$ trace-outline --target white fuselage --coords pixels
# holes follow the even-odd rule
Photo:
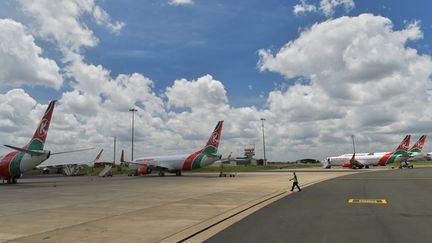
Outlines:
[[[410,162],[419,161],[423,161],[430,160],[430,155],[429,153],[421,152],[414,152],[412,153],[411,153],[409,158],[406,160]]]
[[[185,165],[186,161],[192,154],[184,154],[182,155],[158,156],[144,157],[135,159],[133,163],[144,165],[151,168],[165,168],[167,171],[172,172],[192,169],[207,166],[213,163],[219,159],[219,157],[209,157],[205,155],[198,161],[194,162],[196,167],[191,167],[190,169]],[[137,166],[139,165],[135,165],[135,167]]]
[[[363,154],[357,154],[355,155],[355,159],[360,163],[364,165],[378,165],[379,160],[381,159],[384,154],[385,153],[373,154],[369,154],[365,153]],[[352,157],[352,155],[347,154],[345,155],[336,156],[332,157],[329,157],[325,160],[332,165],[341,165],[346,162],[350,161]]]
[[[392,153],[390,152],[378,152],[374,153],[356,153],[355,156],[355,160],[361,164],[365,166],[374,166],[378,165],[380,160],[386,155]],[[346,162],[350,161],[350,158],[351,160],[353,154],[344,154],[337,156],[331,157],[325,158],[327,159],[323,162],[323,166],[326,165],[341,165]]]
[[[30,170],[34,168],[43,162],[48,159],[49,155],[47,154],[45,154],[37,156],[32,156],[28,154],[25,154],[22,159],[20,165],[20,171],[23,172]]]

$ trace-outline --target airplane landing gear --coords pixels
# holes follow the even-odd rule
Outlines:
[[[159,171],[158,175],[161,176],[165,176],[165,173],[163,171]]]
[[[179,170],[175,172],[176,176],[181,176],[182,175],[181,170]]]
[[[6,181],[7,184],[17,184],[17,178],[15,177],[11,177],[13,178],[7,178]],[[4,182],[6,180],[3,180],[3,184]]]

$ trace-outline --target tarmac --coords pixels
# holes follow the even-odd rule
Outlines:
[[[106,178],[85,176],[71,177],[44,175],[28,178],[21,178],[16,185],[0,184],[0,216],[2,223],[0,230],[0,242],[175,242],[201,242],[261,208],[289,195],[291,171],[278,170],[273,172],[251,172],[237,173],[235,177],[218,177],[218,173],[184,173],[181,177],[168,175],[163,177],[155,176],[146,176],[130,177],[122,175]],[[306,187],[315,183],[361,171],[337,170],[302,170],[297,173],[301,186]]]
[[[382,242],[396,243],[401,242],[431,242],[432,236],[432,230],[430,230],[432,223],[432,196],[431,192],[432,184],[432,168],[417,168],[411,169],[400,169],[381,171],[374,170],[370,173],[360,173],[336,178],[313,185],[300,192],[289,195],[251,214],[210,238],[205,242],[249,242],[327,242],[331,243]]]

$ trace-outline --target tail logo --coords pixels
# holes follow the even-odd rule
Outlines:
[[[422,150],[424,146],[424,144],[426,140],[426,135],[422,135],[419,139],[411,149],[417,149]]]
[[[408,151],[409,148],[410,138],[412,136],[408,135],[407,135],[399,146],[396,150],[397,151],[401,150],[406,151]]]
[[[47,119],[43,119],[41,122],[41,123],[38,130],[38,135],[42,137],[46,135],[48,130],[49,122]]]
[[[218,143],[219,142],[218,135],[219,135],[218,132],[214,132],[212,135],[211,140],[211,142],[213,145]]]

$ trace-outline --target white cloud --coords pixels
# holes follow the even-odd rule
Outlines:
[[[293,7],[293,10],[294,14],[299,14],[309,12],[315,12],[317,11],[317,7],[316,6],[312,4],[308,4],[306,0],[300,0],[300,4],[298,4]]]
[[[121,22],[112,23],[108,14],[91,0],[52,1],[48,0],[18,0],[22,8],[29,16],[33,17],[35,21],[33,26],[34,34],[46,39],[54,41],[61,47],[62,51],[69,51],[78,52],[81,47],[92,47],[98,44],[98,39],[94,36],[93,31],[88,28],[86,24],[80,21],[81,17],[86,14],[90,15],[95,19],[97,24],[105,26],[112,31],[117,33],[125,24]]]
[[[174,6],[185,5],[190,5],[194,3],[193,0],[169,0],[168,3],[169,4]]]
[[[302,13],[313,12],[319,12],[323,14],[328,17],[329,17],[333,16],[337,8],[341,7],[345,10],[343,11],[348,12],[355,8],[355,4],[353,0],[322,0],[319,2],[319,6],[317,6],[313,4],[309,4],[304,0],[300,0],[300,4],[295,5],[293,8],[293,12],[297,15]]]
[[[96,5],[93,9],[93,16],[98,24],[104,26],[105,26],[115,33],[119,33],[122,28],[123,28],[125,24],[123,22],[117,21],[114,23],[112,23],[110,16],[100,7]]]
[[[14,89],[9,91],[5,94],[0,94],[0,127],[0,131],[3,132],[8,133],[23,126],[27,126],[28,116],[30,112],[36,104],[36,101],[21,89]],[[4,136],[1,137],[4,138]]]
[[[223,85],[220,81],[214,80],[211,75],[206,75],[196,80],[190,81],[185,80],[187,79],[176,80],[173,86],[167,88],[166,94],[168,98],[168,105],[175,107],[183,108],[184,107],[194,109],[206,109],[212,111],[217,108],[223,106],[227,105],[228,101],[226,96],[226,92]]]
[[[286,44],[275,54],[268,50],[259,50],[260,58],[259,67],[261,71],[266,70],[279,73],[288,79],[302,77],[311,80],[308,84],[291,86],[286,92],[274,91],[270,93],[268,101],[271,113],[279,115],[280,122],[297,123],[299,128],[291,128],[295,131],[311,121],[315,121],[315,126],[320,128],[320,137],[330,137],[341,139],[351,133],[362,134],[364,138],[374,138],[378,133],[395,134],[392,141],[396,143],[404,133],[425,131],[416,126],[415,117],[424,120],[431,120],[431,109],[428,103],[430,99],[426,92],[432,70],[432,62],[429,56],[419,55],[416,50],[406,46],[407,42],[423,38],[418,22],[411,24],[400,30],[394,30],[391,21],[385,17],[363,14],[357,17],[343,17],[314,25],[300,34],[299,38]],[[311,145],[318,142],[321,138],[311,141]]]
[[[34,85],[42,85],[59,89],[63,82],[62,77],[59,72],[59,68],[54,60],[42,57],[42,49],[36,45],[33,36],[27,33],[26,29],[22,24],[10,19],[0,19],[0,83],[7,84],[11,86],[18,86],[23,84]]]
[[[340,7],[340,6],[344,8],[345,12],[348,12],[355,8],[355,4],[353,0],[321,0],[319,9],[328,17],[333,15],[335,11],[336,8]]]

